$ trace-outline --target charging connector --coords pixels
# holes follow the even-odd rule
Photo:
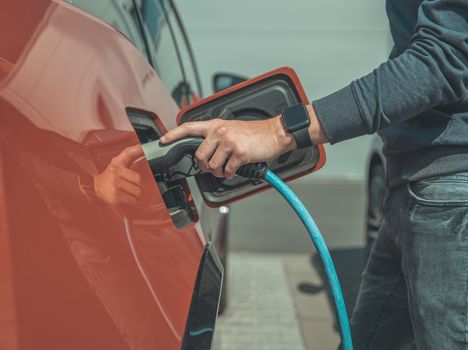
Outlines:
[[[153,173],[156,176],[161,175],[167,178],[182,174],[185,178],[201,173],[196,166],[194,155],[196,151],[204,139],[200,137],[189,137],[181,139],[169,144],[162,144],[159,140],[144,144],[142,147]],[[268,168],[265,162],[242,165],[235,173],[245,178],[256,179],[263,179]],[[187,156],[191,158],[192,167],[189,167],[181,161]]]

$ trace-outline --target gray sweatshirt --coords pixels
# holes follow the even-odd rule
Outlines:
[[[387,0],[386,8],[394,44],[389,60],[370,73],[338,91],[313,102],[318,118],[331,144],[362,135],[378,132],[384,142],[384,153],[387,159],[387,172],[390,187],[434,176],[468,170],[468,0]]]

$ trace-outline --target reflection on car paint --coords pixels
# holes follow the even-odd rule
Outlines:
[[[116,157],[140,144],[126,114],[127,106],[151,110],[169,127],[173,127],[178,109],[151,68],[125,38],[92,18],[65,4],[41,0],[33,3],[21,1],[4,4],[11,17],[1,28],[9,27],[17,40],[0,42],[0,54],[15,67],[0,77],[0,170],[2,182],[0,199],[0,241],[10,247],[7,254],[0,254],[1,278],[0,308],[5,311],[0,333],[0,340],[10,348],[80,349],[92,347],[106,349],[171,349],[180,347],[204,244],[193,225],[177,231],[168,214],[148,166],[144,162],[130,164],[142,179],[142,207],[123,206],[90,196],[80,184],[80,177],[102,174]],[[133,242],[129,243],[125,228],[125,219],[132,230]],[[26,7],[35,15],[34,20],[20,13]]]

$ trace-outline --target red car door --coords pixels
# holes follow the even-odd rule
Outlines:
[[[125,36],[92,15],[60,1],[37,0],[33,2],[22,0],[3,3],[0,21],[0,292],[0,349],[176,349],[182,346],[193,292],[206,243],[196,221],[196,211],[191,220],[178,228],[144,158],[132,159],[138,154],[139,140],[129,119],[132,114],[153,122],[162,131],[175,126],[178,106],[142,53],[145,48],[133,45]],[[107,172],[116,159],[141,180],[141,198],[132,205],[123,205],[88,194],[91,177]],[[138,14],[133,1],[105,2],[116,4],[115,21],[126,17],[137,21]],[[187,186],[182,189],[190,197]],[[119,183],[110,182],[109,188]],[[136,26],[130,33],[140,30]]]

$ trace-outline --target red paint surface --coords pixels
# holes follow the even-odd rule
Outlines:
[[[87,196],[79,187],[79,174],[99,175],[113,159],[130,146],[140,144],[126,114],[126,107],[151,112],[162,131],[175,127],[178,108],[152,68],[135,48],[117,31],[91,16],[60,1],[40,0],[16,0],[3,3],[0,15],[0,349],[12,350],[21,349],[113,349],[180,349],[196,277],[205,241],[198,222],[178,231],[170,218],[146,161],[140,158],[131,167],[143,178],[145,208],[117,207]],[[294,72],[284,68],[277,71],[289,75],[297,85],[303,102],[308,100]],[[314,171],[323,165],[325,155],[321,146],[321,160]]]
[[[180,348],[197,272],[204,244],[194,225],[178,231],[171,220],[146,162],[140,161],[133,165],[143,179],[147,206],[143,211],[115,207],[85,196],[78,186],[78,174],[97,174],[103,171],[112,159],[129,146],[139,143],[126,114],[127,106],[152,112],[167,129],[175,126],[178,109],[153,70],[133,46],[115,30],[81,11],[60,2],[15,0],[3,3],[0,18],[0,57],[9,65],[0,74],[0,349],[175,349]]]

